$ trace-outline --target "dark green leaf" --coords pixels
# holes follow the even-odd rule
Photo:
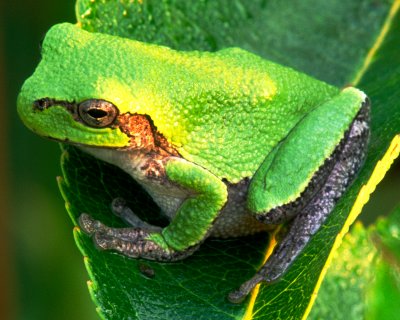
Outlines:
[[[372,0],[340,2],[335,1],[299,0],[288,3],[280,1],[230,1],[140,0],[102,1],[80,0],[77,5],[78,19],[82,27],[88,30],[109,33],[170,46],[177,49],[215,50],[229,46],[239,46],[265,57],[296,68],[323,80],[341,86],[351,82],[357,74],[361,76],[360,87],[367,92],[373,102],[371,143],[366,163],[358,178],[327,221],[286,275],[275,285],[268,287],[262,286],[254,305],[248,301],[240,305],[232,305],[225,300],[227,293],[250,276],[259,267],[266,245],[265,236],[248,239],[220,241],[214,240],[207,241],[199,252],[190,258],[175,264],[145,263],[155,271],[155,278],[149,279],[140,273],[138,265],[142,262],[107,253],[97,251],[87,237],[76,230],[76,240],[83,253],[92,283],[90,289],[101,314],[108,319],[220,319],[243,318],[244,313],[253,308],[253,319],[299,319],[305,315],[338,233],[344,232],[349,222],[348,215],[363,184],[367,182],[376,163],[386,151],[393,136],[400,131],[399,85],[400,79],[400,57],[397,53],[400,42],[399,16],[393,16],[382,44],[376,42],[391,8],[398,6],[398,2]],[[137,213],[153,212],[156,220],[158,211],[147,196],[122,173],[80,153],[73,148],[67,148],[64,159],[64,180],[61,185],[73,221],[82,212],[86,212],[110,225],[122,225],[110,215],[109,203],[114,196],[121,196],[131,199],[133,193],[137,202],[130,203]],[[373,54],[373,62],[365,64],[367,53]],[[376,46],[378,51],[370,51]]]
[[[75,235],[78,246],[86,257],[86,264],[91,278],[90,289],[93,297],[100,307],[103,315],[109,319],[225,319],[240,317],[244,314],[244,306],[232,304],[226,301],[226,296],[233,288],[237,287],[254,273],[261,260],[267,243],[266,234],[261,234],[255,237],[227,240],[208,240],[195,255],[181,262],[164,264],[148,261],[129,259],[117,254],[97,251],[89,237],[75,228]],[[119,195],[129,200],[135,195],[134,201],[129,204],[140,217],[147,218],[153,213],[153,219],[145,219],[156,224],[158,210],[149,197],[128,175],[116,168],[96,160],[73,147],[66,147],[63,154],[64,179],[60,181],[64,198],[68,199],[67,207],[74,222],[81,212],[87,212],[109,225],[122,226],[120,221],[110,213],[110,202]],[[140,267],[143,263],[155,272],[154,278],[150,278],[140,272]]]

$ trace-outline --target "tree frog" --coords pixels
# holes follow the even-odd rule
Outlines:
[[[181,52],[165,47],[103,34],[86,32],[75,25],[64,23],[50,28],[42,45],[42,59],[32,76],[24,83],[18,98],[18,112],[25,125],[39,135],[76,146],[97,158],[122,168],[147,191],[169,219],[171,224],[163,228],[143,222],[120,198],[112,201],[112,211],[128,223],[130,228],[111,228],[83,212],[79,219],[80,226],[99,249],[116,251],[126,256],[161,261],[174,261],[191,255],[209,237],[236,237],[252,234],[286,222],[287,232],[268,260],[253,277],[228,296],[231,302],[241,302],[259,282],[271,283],[279,280],[326,219],[355,176],[365,156],[369,133],[369,101],[366,95],[356,88],[348,87],[342,90],[289,68],[269,61],[239,48],[229,48],[214,52]]]

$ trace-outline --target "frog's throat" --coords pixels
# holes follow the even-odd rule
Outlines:
[[[150,151],[154,151],[159,154],[165,155],[180,156],[178,152],[157,129],[149,115],[144,114],[128,113],[118,114],[114,122],[109,125],[110,129],[118,129],[126,135],[130,140],[129,146],[122,149],[134,149],[138,150],[142,149]],[[38,111],[42,111],[54,106],[61,106],[70,113],[74,121],[76,121],[86,126],[86,123],[80,118],[78,110],[78,103],[62,100],[58,100],[46,97],[34,101],[33,106],[34,110]]]

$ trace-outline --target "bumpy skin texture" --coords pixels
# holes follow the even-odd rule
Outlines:
[[[215,53],[199,52],[178,52],[166,48],[105,35],[88,33],[70,24],[61,24],[53,27],[47,34],[42,46],[42,59],[33,76],[24,84],[19,100],[19,105],[31,105],[32,101],[46,97],[55,99],[79,102],[91,98],[103,99],[117,105],[120,113],[149,114],[155,126],[185,159],[206,168],[220,179],[224,178],[233,183],[239,182],[242,178],[252,176],[275,145],[282,140],[300,119],[311,110],[338,93],[338,89],[300,73],[273,63],[238,48],[226,49]],[[116,147],[128,146],[119,130],[101,129],[92,134],[78,122],[71,121],[69,115],[56,107],[48,109],[46,115],[32,114],[31,108],[18,108],[22,118],[28,127],[34,128],[38,134],[51,135],[55,138],[83,144]],[[61,127],[69,128],[68,132],[61,130],[55,133],[52,125],[62,122]]]
[[[330,177],[335,171],[337,159],[327,161],[336,151],[339,145],[352,145],[358,152],[347,154],[352,163],[360,164],[367,141],[345,142],[348,128],[357,128],[354,121],[367,97],[355,88],[338,89],[290,69],[265,60],[238,48],[225,49],[217,52],[179,52],[163,47],[101,34],[89,33],[69,24],[59,24],[50,29],[43,43],[42,59],[34,74],[25,83],[18,98],[18,111],[25,124],[39,135],[74,144],[98,158],[118,166],[127,172],[143,186],[172,221],[164,230],[147,224],[119,202],[113,206],[113,212],[131,224],[132,228],[118,229],[110,228],[84,214],[80,217],[80,225],[100,249],[114,250],[131,257],[167,261],[181,259],[194,252],[208,236],[239,236],[265,230],[267,223],[282,222],[295,217],[286,241],[296,242],[292,235],[303,234],[311,225],[317,230],[349,183],[359,165],[344,170],[346,178],[336,179],[332,186],[341,190],[330,204],[319,208],[315,215],[304,213],[302,195],[319,204]],[[284,257],[287,252],[293,257],[297,256],[308,240],[303,245],[277,251],[257,275],[232,297],[232,301],[239,302],[258,281],[269,279],[267,273],[273,269],[278,278],[294,259]],[[314,224],[317,215],[323,217]]]

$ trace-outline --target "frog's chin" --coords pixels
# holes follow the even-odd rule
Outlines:
[[[34,132],[35,133],[41,135],[42,137],[51,141],[57,142],[59,143],[66,144],[77,147],[82,150],[91,149],[106,149],[110,150],[127,151],[131,150],[134,151],[140,151],[137,149],[135,149],[129,146],[110,146],[92,145],[80,142],[74,141],[69,138],[59,138],[40,134],[33,129],[30,130]]]
[[[86,153],[90,154],[103,161],[110,162],[109,159],[114,157],[118,154],[118,157],[127,155],[129,157],[140,157],[148,155],[153,154],[152,150],[140,148],[128,147],[130,146],[124,147],[105,147],[95,146],[85,144],[68,142],[67,143],[74,146],[78,148]]]

